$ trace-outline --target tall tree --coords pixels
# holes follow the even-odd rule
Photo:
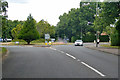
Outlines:
[[[80,8],[74,9],[76,8],[71,9],[68,14],[66,13],[65,13],[59,17],[60,21],[58,22],[56,31],[60,37],[65,38],[63,37],[68,37],[71,42],[71,37],[72,39],[74,38],[78,39],[79,38],[83,35],[84,37],[88,31],[89,32],[94,33],[94,29],[93,29],[92,25],[88,25],[88,24],[92,24],[94,22],[95,16],[94,18],[95,10],[96,10],[95,7],[95,3],[91,3],[87,2],[88,3],[83,2],[81,3],[79,4],[81,4]]]
[[[55,27],[50,25],[47,21],[42,20],[38,22],[37,25],[37,29],[39,33],[41,38],[44,38],[45,33],[46,34],[50,34],[51,37],[55,37]]]
[[[3,1],[3,0],[2,1],[0,0],[0,28],[2,31],[2,35],[3,39],[6,38],[7,33],[6,32],[6,27],[7,29],[6,22],[7,15],[6,12],[7,14],[8,2],[7,1]]]
[[[23,39],[24,40],[29,44],[30,44],[30,42],[34,40],[39,39],[39,34],[36,28],[36,22],[32,16],[30,15],[32,14],[30,14],[24,24],[22,30],[21,30],[19,35],[18,36],[19,39]]]

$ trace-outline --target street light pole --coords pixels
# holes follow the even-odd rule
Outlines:
[[[82,25],[81,27],[81,41],[82,39]]]

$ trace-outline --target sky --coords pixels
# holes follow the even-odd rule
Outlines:
[[[79,8],[80,0],[6,0],[9,4],[8,13],[7,11],[8,17],[8,19],[13,20],[27,20],[28,15],[29,17],[30,12],[31,14],[36,21],[38,22],[43,19],[52,25],[56,26],[59,21],[59,16],[62,15],[64,14],[62,13],[68,13],[68,10],[69,12],[71,8]]]

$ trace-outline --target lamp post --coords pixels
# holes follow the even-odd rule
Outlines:
[[[81,27],[81,41],[82,39],[82,25]]]

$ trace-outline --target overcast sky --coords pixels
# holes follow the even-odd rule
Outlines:
[[[26,20],[28,15],[31,13],[35,20],[37,20],[37,22],[41,20],[41,19],[45,19],[44,20],[49,22],[50,24],[55,26],[59,20],[59,18],[58,20],[59,16],[66,12],[66,13],[72,8],[79,8],[80,0],[5,0],[8,1],[9,5],[8,12],[8,19],[13,20]]]

